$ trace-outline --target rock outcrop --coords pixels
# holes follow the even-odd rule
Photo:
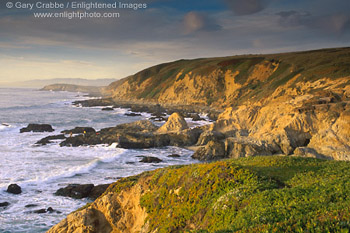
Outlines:
[[[165,124],[159,128],[157,132],[160,133],[177,132],[183,130],[188,129],[188,127],[187,123],[182,115],[176,112],[171,115],[170,116]]]
[[[95,199],[99,197],[102,193],[103,194],[110,184],[92,185],[94,184],[71,184],[66,187],[58,189],[55,193],[55,195],[60,196],[70,197],[75,199],[79,199],[86,198]]]
[[[133,181],[125,178],[117,182],[117,184],[122,184],[123,188],[119,188],[118,185],[109,188],[104,195],[99,198],[85,209],[71,213],[67,218],[63,220],[48,231],[48,233],[67,232],[85,232],[89,233],[96,232],[147,232],[144,225],[147,215],[145,208],[141,207],[140,202],[141,196],[149,189],[146,181],[150,178],[144,178],[138,181],[136,185],[134,185],[138,178]],[[118,190],[113,190],[115,188]]]

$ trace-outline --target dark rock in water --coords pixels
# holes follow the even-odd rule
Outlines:
[[[36,204],[29,204],[24,206],[26,207],[24,208],[31,208],[39,206]]]
[[[64,188],[61,188],[55,192],[55,195],[62,196],[71,197],[77,199],[88,197],[94,186],[93,184],[71,184]]]
[[[62,142],[60,144],[61,148],[63,146],[70,146],[75,147],[85,145],[95,145],[105,143],[107,144],[115,142],[115,140],[111,142],[106,140],[104,143],[102,140],[103,138],[97,135],[89,133],[90,134],[76,136],[74,137],[69,137],[65,140]]]
[[[170,142],[169,137],[165,135],[156,134],[155,132],[159,127],[155,125],[150,121],[144,120],[118,125],[115,127],[106,128],[102,129],[98,132],[94,133],[88,133],[85,135],[81,135],[65,138],[67,139],[60,143],[60,146],[72,146],[74,147],[86,145],[109,144],[117,143],[118,147],[128,149],[137,149],[157,147],[168,146]]]
[[[135,116],[141,116],[141,114],[137,113],[132,113],[134,112],[130,113],[125,113],[126,116],[130,116],[134,117]]]
[[[100,184],[102,185],[98,185],[94,186],[90,193],[88,197],[95,200],[96,199],[104,193],[109,186],[111,184]]]
[[[106,107],[107,108],[102,108],[102,111],[114,111],[114,108]]]
[[[176,158],[182,157],[180,155],[176,154],[170,154],[172,155],[168,155],[167,157]]]
[[[80,101],[77,101],[73,102],[73,105],[85,107],[103,106],[110,106],[114,104],[114,102],[112,98],[107,98],[103,99],[92,99]]]
[[[40,209],[32,211],[31,213],[43,214],[44,213],[52,213],[56,212],[57,213],[62,213],[59,211],[57,211],[52,208],[53,207],[49,207],[46,209]]]
[[[20,194],[22,192],[21,187],[16,184],[10,184],[7,189],[8,194],[9,193],[16,194]]]
[[[162,160],[156,157],[146,156],[141,160],[140,161],[140,162],[147,163],[157,163],[162,162]]]
[[[42,213],[46,213],[48,211],[45,209],[37,209],[39,210],[34,210],[33,213],[42,214]]]
[[[8,202],[0,202],[0,207],[6,207],[10,205],[10,203]]]
[[[72,133],[73,134],[83,134],[85,130],[86,133],[94,133],[96,132],[94,128],[90,127],[76,127],[73,129],[69,130],[65,130],[60,133],[68,134]]]
[[[29,124],[27,127],[20,129],[20,133],[29,132],[53,132],[54,130],[51,125],[47,124]]]
[[[71,184],[66,187],[60,189],[56,191],[55,195],[62,196],[71,197],[77,199],[86,198],[95,199],[99,197],[102,193],[104,193],[110,184],[103,184],[95,186],[92,184]]]
[[[65,135],[64,134],[60,134],[60,135],[49,136],[42,139],[35,143],[36,144],[45,145],[51,143],[52,143],[51,140],[55,140],[66,139]]]

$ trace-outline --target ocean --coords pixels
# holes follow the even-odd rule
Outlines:
[[[73,106],[72,101],[86,99],[83,93],[55,92],[50,92],[28,89],[0,88],[0,202],[10,202],[9,206],[0,208],[0,232],[32,233],[44,232],[63,219],[70,213],[90,201],[86,199],[78,200],[67,197],[54,196],[54,192],[58,189],[73,183],[82,184],[92,183],[96,185],[115,182],[118,178],[137,174],[141,172],[171,165],[189,164],[198,162],[190,157],[193,152],[182,148],[173,147],[131,150],[112,147],[108,145],[104,145],[77,147],[59,147],[59,141],[43,146],[36,146],[35,142],[47,136],[59,134],[62,130],[71,129],[77,126],[88,126],[93,127],[97,130],[123,123],[150,118],[149,114],[144,113],[140,116],[132,117],[125,116],[129,109],[116,109],[112,111],[101,111],[101,107],[84,108]],[[49,133],[19,133],[21,128],[25,127],[30,123],[51,124],[56,131]],[[157,164],[139,163],[140,156],[156,156],[164,161]],[[11,194],[6,192],[8,185],[13,183],[20,185],[22,189],[22,193],[18,195]],[[38,214],[32,212],[39,209],[46,209],[50,207],[59,212]],[[176,153],[182,156],[179,158],[171,158],[166,156]],[[33,207],[25,207],[29,205]]]

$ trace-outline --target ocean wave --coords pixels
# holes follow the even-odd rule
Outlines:
[[[91,160],[87,163],[69,168],[68,169],[64,168],[54,173],[45,174],[40,177],[22,182],[17,182],[20,186],[25,187],[43,184],[56,182],[61,179],[66,178],[70,178],[79,175],[89,173],[96,168],[101,164],[106,163],[110,163],[119,159],[123,155],[126,150],[125,149],[117,148],[113,149],[111,154],[111,148],[107,148],[106,154],[100,157],[95,158]]]

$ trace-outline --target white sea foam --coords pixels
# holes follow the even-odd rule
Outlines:
[[[115,144],[111,146],[105,145],[86,147],[60,147],[58,139],[55,143],[42,146],[33,145],[39,140],[50,135],[55,135],[65,129],[71,129],[77,126],[89,126],[99,129],[133,121],[137,119],[145,119],[151,115],[142,113],[140,117],[128,117],[124,115],[129,110],[117,108],[110,112],[103,112],[98,108],[73,108],[70,102],[77,99],[75,93],[59,92],[40,92],[20,89],[22,90],[7,90],[7,98],[6,92],[2,92],[3,97],[0,101],[0,120],[11,126],[0,125],[0,202],[5,201],[11,202],[8,208],[0,208],[0,232],[26,232],[30,233],[43,232],[62,219],[69,213],[86,203],[88,201],[55,196],[53,194],[57,189],[71,183],[89,183],[98,184],[114,182],[118,177],[134,175],[144,171],[175,164],[184,164],[196,162],[190,158],[192,152],[184,149],[173,147],[158,149],[130,150],[116,148]],[[19,129],[26,126],[30,123],[49,123],[55,128],[55,132],[49,133],[19,133]],[[13,195],[6,192],[6,187],[12,183],[16,183],[20,185],[23,191],[21,195]],[[156,156],[164,161],[157,164],[140,163],[140,156]],[[33,210],[50,207],[63,213],[46,214],[40,215],[28,212]],[[180,154],[181,158],[170,158],[166,156],[175,153]],[[38,207],[24,208],[27,204],[36,204]]]

